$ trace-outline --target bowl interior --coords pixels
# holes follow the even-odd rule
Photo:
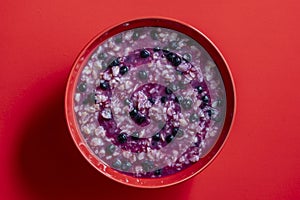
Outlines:
[[[146,18],[144,19],[139,19],[123,23],[106,30],[99,34],[86,45],[76,60],[71,71],[67,85],[65,103],[65,109],[68,126],[72,137],[77,147],[90,164],[106,176],[114,180],[127,185],[138,187],[153,188],[169,186],[183,181],[193,176],[203,170],[216,156],[222,147],[228,135],[234,115],[235,109],[235,92],[232,77],[228,66],[224,58],[216,47],[206,36],[196,29],[184,23],[172,19],[160,18]],[[161,28],[171,30],[184,34],[200,45],[212,60],[222,80],[222,88],[225,98],[223,108],[223,113],[222,120],[218,134],[215,138],[210,146],[198,161],[175,173],[168,174],[167,176],[147,177],[135,177],[128,173],[123,173],[118,170],[107,162],[102,160],[87,142],[88,139],[82,133],[82,124],[80,124],[74,108],[77,106],[76,101],[76,97],[84,71],[84,67],[88,65],[96,51],[98,50],[100,45],[112,38],[116,39],[118,34],[128,31],[135,30],[146,27]],[[160,55],[164,55],[172,51],[168,48],[167,51],[162,51]],[[86,90],[85,86],[81,86],[82,91]],[[96,144],[102,141],[95,140]]]

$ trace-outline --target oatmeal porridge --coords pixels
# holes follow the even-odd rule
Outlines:
[[[226,97],[223,80],[215,63],[207,52],[201,45],[185,34],[170,29],[158,27],[143,27],[124,31],[102,42],[92,53],[85,63],[78,80],[74,98],[74,111],[81,131],[81,135],[89,149],[102,162],[120,172],[134,177],[151,178],[168,176],[189,167],[203,158],[210,150],[218,139],[224,124],[226,108]]]

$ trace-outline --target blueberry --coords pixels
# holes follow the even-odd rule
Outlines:
[[[136,140],[135,141],[139,139],[139,133],[138,132],[134,132],[131,136],[132,140]]]
[[[154,171],[154,175],[157,176],[161,175],[162,173],[162,169],[158,169]]]
[[[186,88],[186,84],[182,81],[178,81],[177,85],[179,89],[185,89]]]
[[[160,133],[157,133],[153,135],[152,138],[153,141],[160,141],[161,137],[160,138]]]
[[[168,87],[165,88],[165,93],[168,94],[172,94],[174,92]]]
[[[206,95],[201,98],[202,100],[205,104],[209,102],[209,97]]]
[[[152,51],[156,52],[160,51],[160,48],[158,47],[156,47],[152,49],[154,50]]]
[[[174,127],[172,130],[172,135],[175,136],[176,136],[177,132],[178,134],[179,128],[178,127]]]
[[[108,145],[105,149],[106,153],[110,155],[113,154],[116,149],[116,146],[112,144]]]
[[[158,40],[159,36],[157,31],[156,30],[152,30],[150,33],[151,38],[154,40]]]
[[[213,113],[213,111],[212,110],[208,110],[206,111],[209,117],[211,118],[211,117]]]
[[[126,161],[122,163],[121,168],[123,171],[127,171],[131,168],[132,164],[128,161]]]
[[[191,62],[192,58],[192,55],[188,53],[186,53],[183,55],[183,59],[188,62]]]
[[[169,89],[174,92],[178,90],[178,86],[174,83],[170,83],[168,86]]]
[[[170,49],[177,49],[178,47],[178,43],[175,41],[171,41],[168,45],[169,48],[170,46]]]
[[[219,99],[217,100],[212,103],[212,107],[215,107],[213,108],[218,107],[219,107],[223,105],[222,101],[223,100]]]
[[[146,58],[150,56],[150,52],[148,50],[144,49],[142,51],[141,49],[140,56],[142,58]]]
[[[107,81],[102,81],[100,84],[100,88],[104,90],[110,89],[109,88],[109,82]]]
[[[133,110],[129,112],[130,115],[136,123],[140,125],[146,121],[146,117],[140,114],[139,114],[137,109],[133,109]]]
[[[132,39],[135,41],[139,39],[140,35],[141,34],[137,31],[135,31],[132,36]]]
[[[183,108],[187,110],[190,109],[191,109],[193,103],[191,99],[184,99],[181,104]]]
[[[175,66],[179,66],[180,65],[182,61],[180,57],[178,56],[176,56],[173,60],[172,64]]]
[[[120,133],[117,138],[118,142],[120,142],[122,144],[126,142],[127,141],[127,137],[126,133]]]
[[[197,122],[199,119],[198,115],[195,113],[194,113],[190,115],[189,120],[191,123]]]
[[[183,130],[181,129],[179,129],[176,135],[176,137],[181,138],[184,134]]]
[[[124,66],[120,67],[120,74],[123,75],[129,71],[127,70],[129,70],[127,66]]]
[[[142,70],[143,71],[139,71],[138,74],[139,79],[144,80],[148,78],[148,75],[146,71]]]
[[[173,63],[173,61],[176,57],[176,55],[174,53],[170,52],[166,54],[166,57],[169,62]]]
[[[168,135],[165,139],[167,143],[170,143],[174,138],[175,137],[171,134],[169,135]]]
[[[197,86],[196,89],[199,94],[201,94],[203,92],[203,88],[201,86]]]
[[[114,58],[110,59],[109,63],[109,67],[117,66],[121,64],[120,63],[119,58]]]
[[[146,160],[141,164],[144,171],[147,172],[151,171],[151,168],[152,170],[154,166],[152,162],[147,160]]]
[[[182,61],[180,57],[175,54],[171,52],[169,52],[166,56],[167,60],[173,64],[175,66],[176,66],[180,65]]]
[[[182,103],[184,98],[181,96],[176,96],[175,98],[175,102],[180,103]]]
[[[114,168],[119,169],[120,168],[122,164],[121,160],[117,159],[116,159],[114,163],[112,165]]]
[[[144,123],[146,121],[146,117],[139,114],[135,117],[135,122],[140,125]]]
[[[97,103],[95,97],[95,93],[91,93],[89,94],[88,95],[86,101],[87,99],[87,103]]]
[[[125,106],[126,105],[130,105],[131,102],[130,99],[126,98],[124,101]]]
[[[129,112],[129,113],[132,118],[135,118],[138,114],[138,110],[136,109],[134,109]]]
[[[166,103],[167,98],[164,96],[162,96],[160,100],[162,104],[163,102],[163,104]]]
[[[101,66],[101,70],[106,70],[108,66],[107,62],[102,62]]]
[[[82,103],[85,105],[89,104],[90,103],[88,99],[85,99]]]
[[[106,53],[102,52],[103,53],[99,53],[97,56],[97,57],[99,60],[103,60],[107,58],[108,56]]]
[[[148,98],[148,100],[151,104],[155,104],[155,99],[152,98]]]
[[[115,41],[116,44],[120,44],[122,41],[122,35],[120,34],[121,35],[117,35]]]
[[[217,115],[213,117],[212,120],[215,120],[213,121],[218,122],[222,121],[222,115]]]
[[[87,87],[85,82],[81,82],[78,86],[79,93],[80,92],[85,92],[87,88]]]

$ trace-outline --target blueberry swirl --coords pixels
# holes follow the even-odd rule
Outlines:
[[[138,49],[126,56],[116,58],[110,62],[105,71],[101,73],[100,77],[102,78],[99,85],[96,90],[96,94],[108,97],[105,102],[96,101],[100,108],[98,120],[100,125],[106,129],[106,137],[111,139],[111,143],[122,150],[137,154],[143,153],[147,154],[149,150],[159,150],[166,147],[176,138],[184,137],[185,131],[180,125],[184,122],[180,122],[181,112],[189,112],[195,105],[195,101],[202,102],[198,106],[196,112],[191,112],[188,119],[189,123],[197,123],[198,129],[195,141],[187,147],[185,152],[180,152],[189,156],[190,152],[194,154],[199,154],[199,146],[206,133],[211,120],[211,104],[210,95],[206,83],[196,78],[202,76],[191,63],[184,57],[168,50],[162,50],[159,48],[146,48],[142,49]],[[148,82],[147,79],[150,74],[143,68],[148,67],[155,67],[157,63],[164,63],[170,67],[179,78],[172,82],[167,82],[159,80],[156,82]],[[124,98],[124,106],[127,110],[125,117],[130,120],[136,128],[134,131],[128,132],[118,126],[117,117],[124,117],[114,113],[114,108],[111,107],[112,101]],[[122,97],[118,96],[114,99],[114,94],[118,95],[121,91],[118,91],[119,85],[122,81],[122,76],[129,76],[132,70],[136,73],[133,76],[140,80],[141,83],[132,93]],[[169,166],[157,169],[149,160],[148,174],[158,174],[157,170],[161,171]],[[182,90],[191,90],[191,92],[197,99],[181,96]],[[164,115],[163,111],[160,117],[152,111],[158,109],[166,110]],[[149,134],[140,135],[141,129],[147,130]],[[171,173],[170,169],[166,171]]]

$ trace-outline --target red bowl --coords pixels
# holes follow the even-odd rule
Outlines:
[[[71,70],[67,84],[65,98],[65,112],[68,126],[72,137],[78,149],[90,164],[103,174],[108,177],[118,182],[131,186],[143,188],[156,188],[170,186],[184,181],[194,176],[210,164],[220,151],[229,133],[233,120],[235,112],[235,90],[231,73],[225,59],[217,48],[205,35],[195,28],[185,23],[176,20],[164,18],[144,18],[125,22],[101,32],[85,46],[75,61]],[[224,83],[226,95],[226,112],[223,127],[218,138],[207,154],[197,162],[183,170],[171,175],[159,178],[136,178],[117,171],[103,162],[90,150],[81,134],[79,126],[77,122],[74,110],[74,96],[76,89],[77,80],[84,65],[98,45],[107,39],[118,33],[140,27],[161,27],[171,29],[185,34],[199,43],[209,54],[217,66]]]

